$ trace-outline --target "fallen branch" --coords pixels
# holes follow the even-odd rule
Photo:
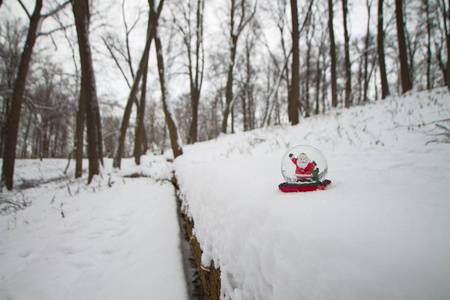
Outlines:
[[[25,209],[23,208],[27,206],[27,203],[24,201],[23,200],[21,204],[20,202],[10,199],[7,195],[3,194],[0,194],[0,211],[1,213],[16,212],[14,211]]]

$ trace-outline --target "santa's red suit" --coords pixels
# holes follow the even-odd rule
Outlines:
[[[315,168],[315,166],[312,162],[311,163],[308,158],[308,162],[309,161],[307,164],[297,164],[298,160],[298,158],[291,158],[292,161],[296,166],[295,174],[297,179],[312,179],[312,172]]]

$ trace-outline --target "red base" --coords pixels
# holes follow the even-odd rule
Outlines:
[[[298,192],[306,192],[318,190],[324,190],[326,187],[328,185],[332,182],[328,180],[325,180],[322,182],[311,183],[301,184],[282,183],[279,186],[280,191],[287,193]]]

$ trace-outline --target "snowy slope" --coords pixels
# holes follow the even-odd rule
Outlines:
[[[84,181],[63,180],[46,184],[7,196],[25,199],[29,205],[26,209],[0,216],[0,299],[28,300],[93,299],[188,299],[180,248],[180,231],[177,218],[173,187],[169,182],[155,179],[171,179],[170,167],[163,157],[145,157],[141,167],[135,167],[132,159],[123,161],[122,173],[110,173],[104,169],[104,177],[88,187]],[[18,183],[39,181],[62,177],[67,160],[23,160],[18,162],[16,177]],[[122,178],[122,176],[139,172],[153,178]],[[111,166],[112,162],[108,160],[105,165]],[[74,170],[73,164],[69,170]],[[108,188],[108,182],[113,184]]]
[[[90,186],[72,179],[73,163],[67,175],[63,175],[67,160],[21,160],[17,162],[15,181],[17,185],[29,186],[41,182],[50,182],[21,192],[1,194],[15,200],[25,200],[29,206],[16,212],[0,215],[0,299],[188,299],[183,272],[175,201],[170,180],[172,167],[176,169],[187,211],[195,220],[195,233],[204,250],[203,263],[208,266],[212,258],[221,269],[223,298],[231,299],[450,299],[450,144],[426,142],[442,138],[433,122],[450,118],[450,99],[446,90],[440,89],[349,109],[303,120],[299,126],[280,126],[220,137],[215,140],[184,147],[185,154],[171,165],[161,156],[145,156],[141,167],[134,166],[133,159],[123,160],[122,172],[110,171],[111,161],[107,161],[103,176]],[[329,177],[333,182],[327,190],[300,194],[282,194],[277,187],[283,180],[280,169],[281,158],[288,149],[299,144],[309,144],[320,149],[328,159]],[[139,173],[147,177],[131,179],[122,176]]]
[[[195,220],[195,234],[202,247],[204,264],[208,266],[211,260],[222,270],[222,298],[236,300],[245,299],[450,299],[450,144],[429,142],[441,138],[434,135],[440,132],[433,122],[450,118],[450,98],[445,89],[395,98],[303,120],[298,126],[280,126],[220,137],[216,140],[185,147],[185,154],[175,160],[175,168],[187,212]],[[329,167],[328,177],[333,183],[327,190],[307,193],[283,194],[276,187],[283,181],[280,170],[281,158],[288,149],[299,144],[309,144],[321,150],[327,158]]]

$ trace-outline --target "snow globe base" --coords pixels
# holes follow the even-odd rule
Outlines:
[[[288,193],[293,192],[305,192],[319,190],[323,190],[332,182],[329,180],[325,180],[323,181],[314,182],[308,183],[290,183],[284,182],[279,185],[279,187],[280,191]]]
[[[299,145],[288,150],[283,157],[281,164],[281,170],[286,182],[280,184],[279,189],[283,192],[305,192],[325,189],[332,181],[325,179],[328,171],[327,161],[321,151],[311,146],[305,145]]]

